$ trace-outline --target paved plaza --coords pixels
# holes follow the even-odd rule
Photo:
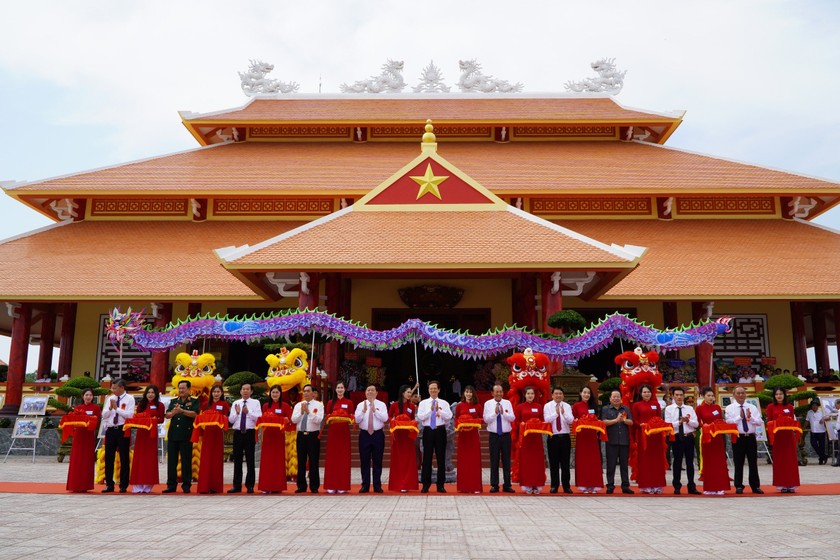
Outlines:
[[[268,559],[357,559],[564,558],[585,559],[724,558],[728,560],[770,558],[835,559],[840,553],[839,496],[773,496],[770,466],[760,466],[766,496],[712,497],[571,496],[425,495],[282,495],[278,496],[120,495],[0,494],[0,558],[55,559],[120,559],[227,558],[247,560]],[[12,457],[0,467],[0,481],[64,482],[68,466],[50,457]],[[802,484],[832,483],[840,480],[840,468],[811,465],[801,468]],[[227,463],[226,480],[232,479],[231,464]]]

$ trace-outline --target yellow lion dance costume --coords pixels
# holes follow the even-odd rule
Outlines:
[[[297,386],[302,391],[305,385],[310,383],[308,372],[309,364],[306,352],[299,348],[289,350],[283,347],[278,354],[271,354],[266,357],[266,361],[269,365],[266,381],[270,391],[274,386],[279,386],[282,392],[286,392]],[[297,476],[298,462],[296,451],[296,433],[288,430],[285,435],[286,448],[285,452],[287,477]]]
[[[210,390],[216,382],[214,374],[216,370],[215,356],[209,353],[199,354],[197,350],[193,350],[192,355],[183,352],[178,354],[175,359],[176,363],[172,380],[173,389],[170,394],[174,396],[178,395],[178,384],[182,381],[190,381],[190,391],[191,396],[199,398],[201,407],[203,410],[209,400]],[[198,481],[199,463],[201,448],[200,442],[193,445],[192,462],[191,468],[193,481]],[[178,474],[180,478],[181,466],[179,461]]]

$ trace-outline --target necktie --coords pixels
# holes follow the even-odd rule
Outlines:
[[[113,424],[115,428],[119,425],[119,416],[115,409]],[[122,396],[118,396],[116,401],[117,405],[116,409],[119,409],[120,403]]]
[[[437,408],[436,399],[434,399],[431,404],[432,414],[430,420],[430,425],[431,429],[436,429],[437,422],[436,418],[437,414],[436,415]]]
[[[496,430],[498,435],[502,435],[503,431],[502,426],[501,407],[500,403],[497,403],[496,408],[496,412],[497,416],[496,421]]]
[[[308,431],[307,429],[308,415],[308,411],[302,414],[302,416],[300,426],[300,431],[304,432]]]
[[[561,406],[558,404],[556,407],[557,414],[556,423],[556,428],[558,432],[558,433],[562,431],[561,414]]]
[[[245,433],[246,429],[246,413],[245,409],[246,401],[243,400],[242,405],[240,424],[240,431]]]
[[[742,424],[743,430],[745,434],[749,432],[748,425],[745,413],[744,406],[745,405],[740,405],[741,409],[740,416],[741,414]]]
[[[683,415],[682,414],[682,407],[678,407],[678,420],[680,420],[678,431],[678,435],[684,435],[684,427],[682,422],[681,421]]]
[[[370,402],[368,405],[368,424],[367,431],[371,436],[374,432],[374,407]]]

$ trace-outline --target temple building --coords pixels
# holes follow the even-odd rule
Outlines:
[[[117,354],[105,336],[104,324],[111,307],[143,309],[156,327],[199,314],[241,315],[316,306],[380,330],[414,317],[478,334],[507,323],[548,331],[545,319],[559,309],[575,309],[592,321],[618,309],[664,330],[712,316],[734,316],[733,331],[715,342],[714,357],[769,360],[803,371],[807,368],[806,347],[814,346],[818,368],[829,369],[829,349],[840,331],[840,234],[810,222],[840,201],[839,183],[667,147],[684,115],[627,108],[608,95],[401,94],[397,95],[292,95],[253,99],[240,108],[203,114],[181,113],[183,124],[199,145],[191,150],[41,181],[3,185],[7,195],[55,220],[56,224],[0,242],[1,333],[13,337],[5,402],[10,410],[19,404],[28,343],[40,343],[39,377],[47,376],[57,347],[60,374],[101,377],[117,371]],[[205,341],[230,371],[266,372],[265,352],[242,343]],[[123,367],[150,371],[152,383],[165,384],[174,354],[125,350]],[[381,353],[391,383],[403,381],[414,366],[409,352]],[[448,375],[460,366],[467,382],[471,369],[427,352],[420,359],[428,375]],[[713,348],[709,345],[680,352],[681,359],[695,358],[701,383],[709,378]],[[319,362],[334,380],[344,347],[324,343]],[[601,361],[580,368],[602,368]]]

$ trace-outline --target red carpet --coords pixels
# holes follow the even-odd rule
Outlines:
[[[67,494],[64,483],[10,482],[0,482],[0,493],[57,494]],[[753,495],[748,488],[742,496],[736,496],[734,489],[728,492],[725,496],[686,496],[685,491],[679,496],[674,496],[672,488],[666,487],[662,494],[654,497],[659,498],[671,497],[676,498],[712,498],[730,497],[745,498],[749,497],[758,498],[769,496],[780,496],[784,495],[771,486],[763,485],[764,495]],[[800,486],[794,495],[818,496],[835,495],[840,495],[840,483],[832,484],[814,484]],[[578,497],[585,498],[590,496],[577,491],[571,496],[560,493],[551,495],[546,487],[538,497]],[[448,495],[468,496],[481,495],[485,496],[489,495],[489,486],[484,486],[484,494],[457,494],[453,485],[447,485]],[[616,488],[617,493],[609,497],[622,497],[626,498],[643,497],[652,497],[637,491],[634,495],[624,495]],[[419,490],[406,493],[392,492],[386,491],[380,495],[421,496]],[[513,497],[530,497],[516,487],[516,494],[505,494],[499,493],[498,496]],[[289,490],[279,495],[288,495],[295,496],[295,487],[292,483]],[[343,495],[358,495],[359,485],[354,485],[349,493]],[[166,486],[159,485],[153,488],[153,494],[159,494]],[[104,486],[99,485],[89,494],[99,494]],[[432,487],[428,495],[432,496],[439,495]],[[321,489],[319,495],[330,496],[325,490]],[[198,496],[193,485],[191,496]],[[606,496],[603,489],[597,496]],[[182,495],[180,487],[175,495]],[[299,496],[311,496],[310,493],[296,495]],[[368,496],[378,496],[372,491]],[[697,486],[701,491],[703,486]],[[220,496],[227,494],[216,494]]]

